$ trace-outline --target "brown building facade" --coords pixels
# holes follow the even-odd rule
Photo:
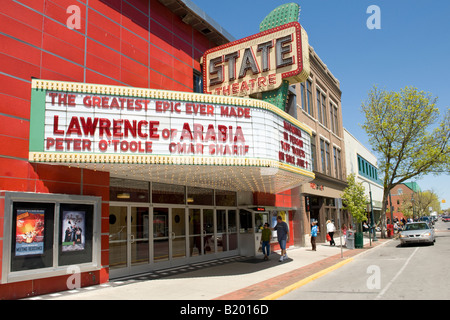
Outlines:
[[[309,238],[311,221],[317,221],[319,228],[318,241],[325,241],[327,220],[333,220],[338,228],[338,211],[335,199],[340,197],[346,186],[346,178],[345,157],[340,84],[311,46],[309,47],[311,70],[310,76],[306,81],[295,86],[296,104],[296,115],[297,119],[310,127],[313,133],[311,140],[313,171],[316,178],[312,182],[301,185],[301,196],[305,238]],[[348,223],[345,218],[341,223]]]

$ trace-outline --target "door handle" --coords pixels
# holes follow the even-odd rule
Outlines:
[[[130,242],[131,244],[135,242],[135,238],[133,234],[131,234],[130,237]]]

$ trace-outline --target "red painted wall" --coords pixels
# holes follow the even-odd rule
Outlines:
[[[193,70],[200,70],[199,60],[204,51],[214,46],[202,34],[183,22],[157,0],[90,0],[86,6],[86,1],[60,0],[9,0],[1,2],[0,11],[0,190],[91,195],[102,197],[102,265],[108,266],[108,232],[109,174],[68,167],[28,163],[28,154],[31,78],[141,87],[191,92],[193,88]],[[17,298],[65,289],[66,277],[53,278],[0,285],[0,299]],[[81,29],[70,30],[65,24],[74,12],[67,13],[67,8],[75,3],[80,9]],[[105,267],[95,275],[83,275],[82,286],[108,281],[108,268]],[[3,199],[0,203],[0,248],[3,248],[3,229],[4,207]]]
[[[300,203],[300,188],[297,187],[292,189],[281,192],[277,194],[274,194],[257,192],[253,194],[253,203],[257,206],[270,206],[284,208],[299,208],[301,204]],[[288,224],[289,228],[289,240],[287,243],[287,247],[294,246],[294,231],[293,212],[288,210],[289,216]],[[279,243],[271,243],[271,250],[279,250],[280,248]]]

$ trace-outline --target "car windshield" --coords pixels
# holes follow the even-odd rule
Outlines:
[[[415,223],[413,224],[407,224],[405,229],[406,231],[415,230],[420,230],[429,229],[428,225],[425,223]]]

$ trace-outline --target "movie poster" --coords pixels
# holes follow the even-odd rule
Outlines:
[[[18,256],[39,255],[44,253],[44,210],[25,210],[21,209],[17,210],[16,225],[16,238],[15,255]]]
[[[85,249],[85,211],[63,211],[62,218],[62,252],[81,251]]]

